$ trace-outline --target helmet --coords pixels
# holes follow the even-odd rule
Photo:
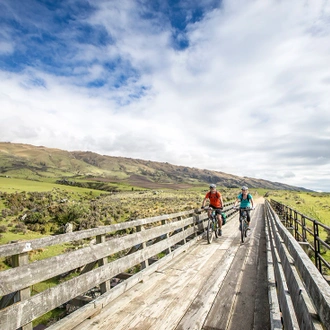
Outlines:
[[[214,184],[210,184],[210,188],[216,188],[216,185]]]
[[[248,187],[246,186],[242,186],[242,188],[240,189],[244,190],[248,190]]]

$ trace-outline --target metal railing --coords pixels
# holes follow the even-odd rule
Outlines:
[[[271,313],[271,329],[318,329],[316,330],[330,329],[330,287],[322,275],[314,265],[297,240],[293,237],[288,228],[285,227],[284,222],[278,215],[266,199],[265,206],[268,269],[268,276],[270,289],[269,294]]]
[[[280,218],[281,220],[298,242],[304,242],[307,246],[307,250],[305,247],[305,252],[309,249],[314,252],[311,256],[314,261],[316,267],[322,275],[330,274],[330,263],[323,257],[330,249],[330,245],[319,236],[323,232],[330,236],[330,227],[316,220],[311,218],[288,206],[274,200],[270,200],[271,205]]]

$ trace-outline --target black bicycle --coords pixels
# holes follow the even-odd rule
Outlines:
[[[217,239],[219,235],[219,226],[217,218],[216,212],[217,211],[212,208],[204,208],[205,211],[211,210],[208,221],[207,230],[207,240],[210,245],[213,240],[214,235]]]
[[[241,233],[241,242],[244,243],[244,241],[247,236],[247,232],[249,227],[248,228],[248,223],[247,218],[249,209],[250,210],[252,210],[252,208],[240,208],[240,219],[239,217],[240,224],[239,229]]]

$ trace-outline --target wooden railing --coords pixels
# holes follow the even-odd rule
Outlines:
[[[266,225],[268,268],[269,289],[269,294],[271,313],[271,329],[282,329],[284,324],[284,329],[330,329],[330,289],[328,284],[299,244],[284,225],[268,201],[265,202]]]
[[[330,245],[321,238],[321,231],[330,236],[330,227],[314,219],[313,219],[290,207],[273,200],[270,201],[273,208],[288,229],[295,238],[304,248],[306,252],[313,251],[312,255],[314,259],[315,265],[322,275],[330,274],[330,263],[323,257],[330,249]]]
[[[12,268],[0,272],[0,329],[13,330],[20,328],[24,330],[32,329],[32,322],[44,314],[68,303],[81,307],[74,312],[52,325],[47,329],[70,329],[97,312],[110,302],[135,284],[142,280],[144,276],[156,271],[159,267],[187,249],[203,236],[204,224],[207,217],[207,213],[197,214],[191,210],[172,214],[125,222],[112,225],[33,240],[14,243],[0,246],[0,257],[12,258]],[[86,243],[84,247],[45,259],[29,263],[29,254],[36,250],[82,240]],[[32,296],[32,287],[37,284],[58,277],[64,274],[71,274],[67,280],[36,294]],[[224,210],[230,218],[236,212],[231,208],[233,201],[225,204]],[[85,294],[96,287],[99,295],[95,300]],[[124,230],[131,230],[130,234],[121,235]],[[114,286],[110,284],[115,279],[120,283]],[[135,272],[127,272],[133,268]]]

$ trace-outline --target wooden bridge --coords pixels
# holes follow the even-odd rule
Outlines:
[[[238,214],[232,210],[232,203],[226,203],[225,210],[228,216],[228,222],[223,228],[223,235],[208,245],[205,236],[206,213],[196,214],[190,211],[138,220],[82,231],[0,246],[0,257],[12,258],[13,268],[0,272],[0,330],[31,329],[33,320],[56,308],[65,306],[71,313],[50,325],[47,329],[112,329],[258,329],[330,329],[330,289],[327,282],[272,208],[268,201],[261,200],[252,214],[251,229],[245,243],[241,245],[238,227]],[[79,249],[29,264],[28,255],[31,251],[79,241],[89,242]],[[62,280],[41,292],[34,294],[33,285],[61,276]]]

